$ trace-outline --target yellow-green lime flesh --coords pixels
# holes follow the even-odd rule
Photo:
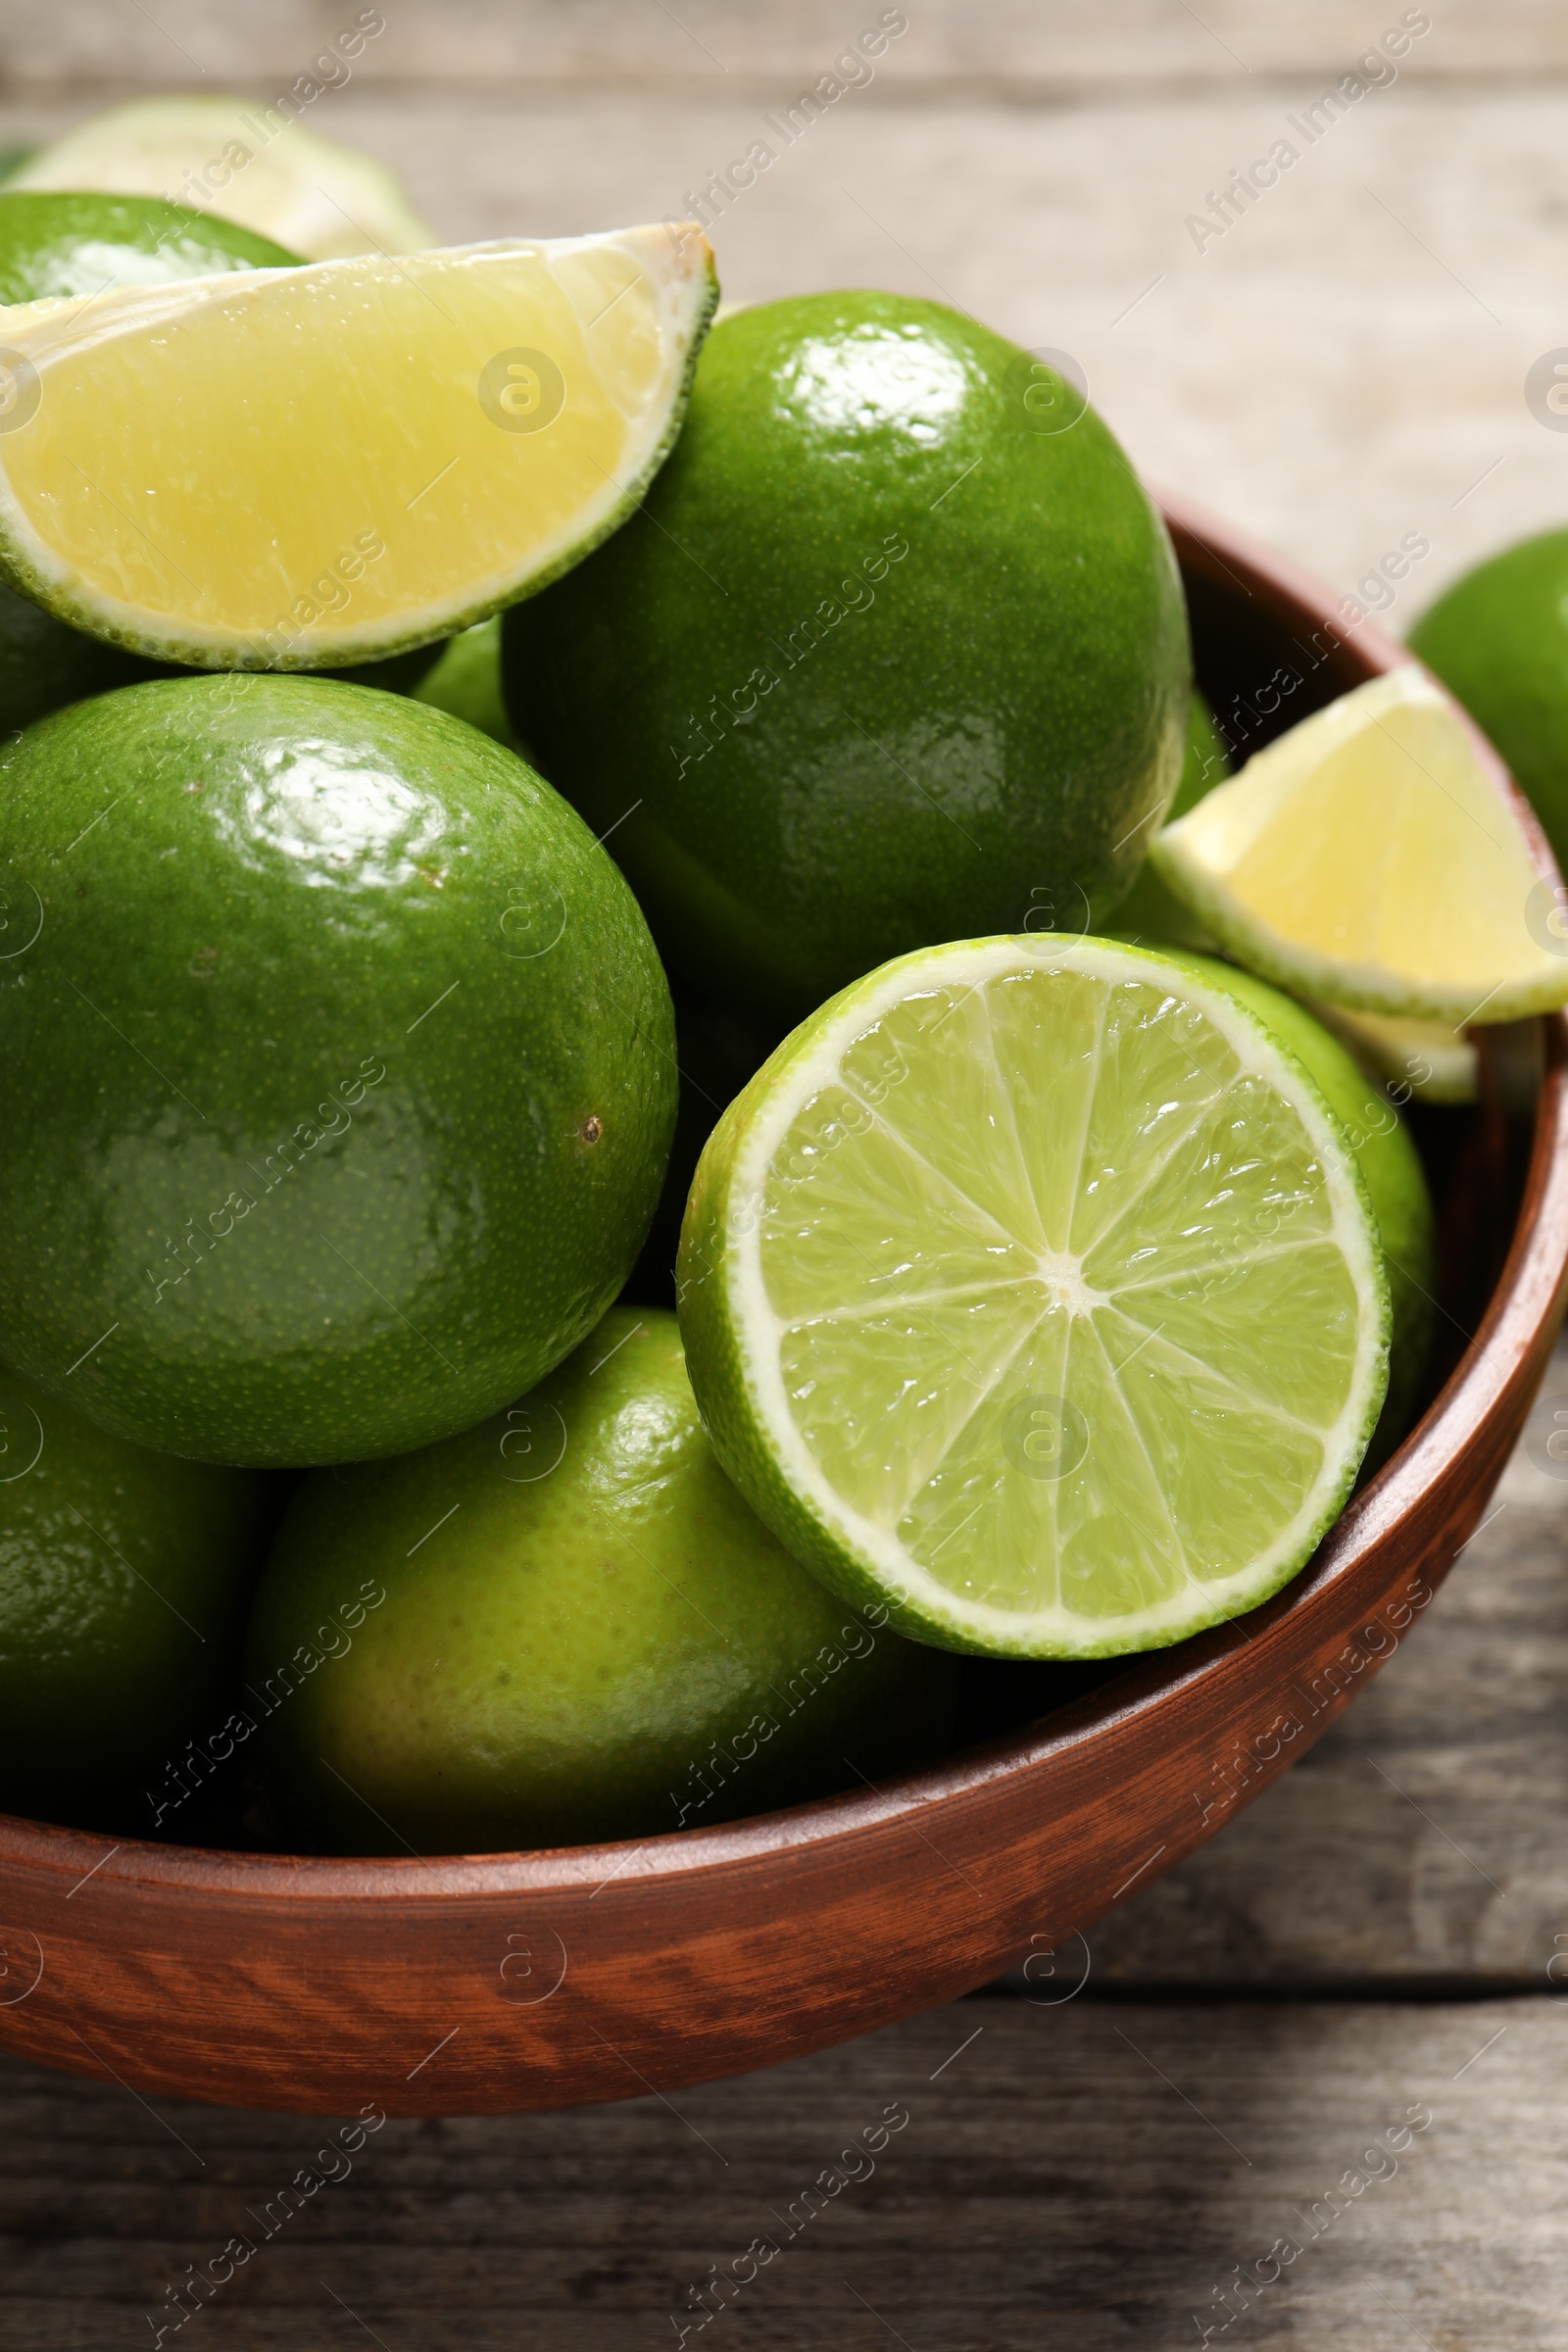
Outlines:
[[[584,239],[512,240],[400,257],[381,254],[147,285],[115,284],[96,296],[13,306],[3,327],[18,403],[0,438],[0,573],[66,621],[151,657],[204,667],[303,670],[347,667],[430,644],[526,593],[573,563],[630,513],[678,431],[690,369],[715,295],[710,253],[700,232],[679,243],[655,224]]]
[[[115,197],[101,193],[0,193],[0,303],[8,305],[54,297],[90,297],[115,284],[149,284],[226,271],[290,266],[299,258],[285,248],[236,225],[152,197]],[[78,630],[0,582],[0,732],[8,732],[71,702],[155,673],[147,661]],[[390,677],[367,681],[392,685]]]
[[[46,298],[91,298],[115,285],[146,285],[235,271],[295,266],[298,255],[234,223],[152,197],[72,192],[0,192],[0,304],[26,303]],[[180,665],[160,663],[76,628],[0,581],[0,732],[10,732],[74,700],[159,675],[180,674]],[[400,692],[416,685],[442,650],[433,646],[333,673],[347,680]]]
[[[1485,760],[1478,736],[1437,682],[1413,661],[1361,683],[1276,737],[1152,842],[1150,862],[1233,958],[1298,996],[1402,1019],[1417,1018],[1456,1028],[1514,1020],[1568,1004],[1568,942],[1554,936],[1553,883],[1541,871],[1536,848]]]
[[[697,1415],[672,1314],[617,1308],[532,1396],[459,1438],[396,1461],[314,1475],[296,1494],[266,1572],[249,1628],[247,1681],[276,1708],[269,1723],[270,1784],[290,1825],[337,1851],[481,1851],[651,1836],[770,1810],[933,1760],[944,1749],[956,1698],[956,1661],[899,1639],[880,1610],[846,1605],[798,1566],[753,1513],[719,1467]],[[286,1666],[333,1604],[368,1577],[383,1592],[347,1649],[289,1691]]]
[[[1374,1429],[1387,1384],[1389,1292],[1371,1205],[1343,1131],[1306,1069],[1229,990],[1169,959],[1110,942],[1014,938],[955,944],[899,959],[836,998],[785,1041],[713,1130],[694,1186],[680,1247],[680,1309],[694,1388],[721,1461],[782,1542],[851,1600],[883,1599],[905,1631],[959,1648],[1018,1655],[1095,1655],[1166,1643],[1262,1601],[1301,1566],[1344,1503]]]

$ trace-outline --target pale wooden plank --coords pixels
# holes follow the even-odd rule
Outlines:
[[[169,2108],[185,2149],[124,2093],[0,2066],[0,2338],[31,2352],[100,2352],[152,2336],[145,2317],[185,2264],[204,2264],[239,2230],[260,2248],[188,2338],[245,2352],[379,2340],[391,2352],[614,2352],[675,2339],[690,2288],[765,2237],[779,2247],[706,2341],[847,2352],[898,2339],[914,2352],[1029,2352],[1057,2341],[1086,2352],[1200,2340],[1193,2314],[1218,2315],[1214,2290],[1285,2238],[1301,2249],[1251,2301],[1245,2341],[1391,2352],[1419,2336],[1439,2352],[1514,2352],[1562,2344],[1562,2268],[1568,2256],[1568,2159],[1559,2123],[1568,2013],[1548,1999],[1457,2005],[1180,2008],[1080,2001],[1053,2010],[974,2000],[815,2059],[676,2098],[561,2116],[392,2123],[270,2243],[252,2219],[323,2142],[305,2120]],[[843,2154],[889,2109],[909,2119],[875,2156]],[[808,2222],[803,2193],[830,2166],[842,2185]],[[1414,2110],[1433,2120],[1396,2155],[1383,2135]]]
[[[1207,0],[1200,11],[1170,6],[1170,0],[1110,0],[1091,10],[1063,0],[915,0],[877,63],[877,75],[896,87],[1013,98],[1114,88],[1221,86],[1258,79],[1324,83],[1342,76],[1413,14],[1430,25],[1396,60],[1401,78],[1494,82],[1561,71],[1568,60],[1568,26],[1553,0],[1463,0],[1408,13],[1399,0],[1371,11],[1358,0]],[[837,0],[799,0],[762,10],[744,0],[682,0],[678,9],[626,0],[402,0],[353,61],[355,76],[368,85],[500,88],[518,95],[546,87],[718,88],[768,84],[781,99],[812,84],[857,36],[885,16],[880,0],[848,10]],[[336,46],[362,14],[352,0],[270,0],[269,7],[218,12],[201,0],[162,0],[155,11],[126,8],[118,0],[54,0],[49,9],[16,10],[7,28],[5,76],[13,88],[111,84],[197,87],[220,79],[286,86]]]

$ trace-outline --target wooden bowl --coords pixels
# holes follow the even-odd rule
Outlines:
[[[1444,1251],[1451,1367],[1418,1426],[1288,1589],[1247,1619],[1150,1656],[1089,1670],[978,1668],[965,1747],[926,1774],[760,1818],[625,1844],[461,1859],[339,1860],[125,1842],[0,1818],[0,2045],[57,2067],[116,2079],[147,2094],[305,2111],[472,2112],[562,2106],[663,2090],[800,2055],[945,2000],[1023,1960],[1044,1997],[1073,1989],[1086,1964],[1080,1932],[1198,1845],[1305,1749],[1396,1648],[1473,1529],[1521,1427],[1564,1312],[1568,1241],[1568,1026],[1556,1017],[1511,1031],[1479,1112],[1431,1122],[1463,1139],[1433,1171],[1446,1203]],[[1241,751],[1406,657],[1367,623],[1348,632],[1326,591],[1229,528],[1171,499],[1164,502],[1189,590],[1200,678]],[[1539,829],[1489,749],[1487,761],[1522,816],[1544,877],[1557,872]],[[1522,1115],[1506,1099],[1528,1076]]]

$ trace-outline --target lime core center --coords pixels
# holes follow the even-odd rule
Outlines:
[[[1084,1281],[1082,1258],[1069,1251],[1048,1250],[1040,1252],[1037,1263],[1037,1276],[1048,1294],[1050,1311],[1064,1311],[1070,1315],[1085,1316],[1097,1308],[1109,1302],[1110,1293],[1094,1289]]]

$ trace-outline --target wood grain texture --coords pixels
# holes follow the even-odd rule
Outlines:
[[[1402,19],[1404,0],[1370,9],[1360,0],[1206,0],[1200,13],[1156,0],[1113,0],[1092,9],[1060,0],[909,0],[906,26],[875,62],[885,84],[940,97],[980,92],[1004,102],[1131,86],[1171,91],[1280,79],[1305,84],[1337,79]],[[801,0],[760,10],[745,0],[682,0],[677,10],[622,0],[400,0],[381,11],[386,27],[355,59],[355,77],[369,88],[498,88],[511,94],[613,87],[660,90],[809,87],[859,31],[883,15],[881,1]],[[268,7],[219,12],[202,0],[162,0],[152,13],[108,0],[55,0],[49,9],[7,8],[5,80],[12,88],[94,84],[202,87],[204,80],[288,84],[357,20],[358,0],[271,0]],[[1503,83],[1568,70],[1568,30],[1551,0],[1447,0],[1397,63],[1401,79]]]
[[[690,2346],[854,2352],[901,2343],[910,2352],[1122,2352],[1200,2341],[1195,2312],[1219,2325],[1225,2284],[1249,2313],[1213,2344],[1369,2352],[1560,2352],[1568,2224],[1568,2160],[1560,2123],[1568,2010],[1547,1999],[1397,2007],[1356,2004],[1179,2008],[1083,1999],[1054,2008],[971,1999],[836,2052],[703,2090],[572,2115],[388,2123],[285,2224],[278,2196],[303,2168],[337,2173],[330,2126],[133,2100],[124,2090],[0,2065],[0,2341],[17,2352],[109,2352],[153,2338],[145,2315],[168,2310],[166,2289],[241,2234],[256,2248],[199,2319],[165,2342],[245,2352],[323,2352],[376,2341],[393,2352],[657,2352],[702,2281],[744,2274],[754,2240],[779,2248]],[[1238,2288],[1237,2265],[1256,2278],[1282,2238],[1301,2248],[1271,2284]],[[1433,2119],[1395,2154],[1385,2134],[1424,2111]]]

